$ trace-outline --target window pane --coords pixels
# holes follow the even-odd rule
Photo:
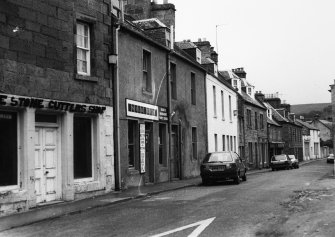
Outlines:
[[[74,120],[74,177],[75,179],[92,177],[92,137],[91,130],[92,132],[91,122],[91,118],[87,117],[76,117],[75,115]]]
[[[0,186],[17,185],[18,180],[17,179],[17,169],[18,171],[17,162],[17,117],[16,113],[10,112],[0,112],[0,170]]]

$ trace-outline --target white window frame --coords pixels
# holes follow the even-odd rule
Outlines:
[[[90,76],[91,74],[91,60],[90,53],[91,55],[91,50],[90,43],[91,45],[90,36],[90,28],[89,24],[81,22],[77,22],[76,27],[76,43],[77,51],[78,53],[78,49],[84,51],[86,51],[87,72],[79,71],[78,62],[78,57],[77,60],[77,73],[81,75]],[[79,46],[78,43],[78,37],[80,36],[89,38],[88,39],[87,46],[89,47],[85,48],[84,46]],[[87,36],[85,35],[79,35],[78,28],[79,25],[83,26],[85,28],[86,26],[88,30],[87,32]]]

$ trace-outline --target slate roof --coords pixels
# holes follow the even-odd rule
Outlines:
[[[146,30],[151,29],[163,28],[167,28],[167,26],[156,18],[149,18],[151,19],[147,19],[141,20],[133,21],[133,23],[142,29]]]
[[[267,117],[267,123],[280,127],[282,126],[276,122],[277,121],[272,120]]]
[[[254,99],[248,95],[244,92],[242,90],[241,94],[242,92],[242,97],[243,99],[251,104],[255,105],[262,108],[266,109],[266,107],[259,102],[255,99]]]
[[[219,71],[219,73],[226,79],[224,80],[229,80],[234,78],[236,79],[240,79],[237,75],[230,70],[226,70],[224,71]]]
[[[303,126],[304,126],[311,130],[319,130],[319,129],[310,124],[299,119],[296,119],[297,122]]]
[[[270,109],[272,110],[272,114],[275,119],[280,122],[290,122],[287,118],[283,117],[276,109]]]
[[[214,64],[215,63],[212,59],[208,58],[203,58],[202,56],[201,60],[201,64]]]
[[[323,124],[327,127],[327,128],[332,129],[332,122],[325,120],[318,120]]]
[[[181,49],[186,49],[197,48],[197,46],[192,42],[184,41],[180,41],[182,42],[175,42],[175,46],[176,45]]]

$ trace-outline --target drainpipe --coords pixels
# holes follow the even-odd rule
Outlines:
[[[118,48],[119,34],[120,27],[123,21],[123,1],[119,0],[119,4],[121,9],[121,17],[120,22],[112,22],[112,27],[117,24],[117,28],[115,30],[115,39],[114,43],[113,48],[115,58],[114,62],[113,73],[113,99],[114,107],[113,105],[114,119],[114,157],[115,185],[115,190],[117,191],[121,190],[121,169],[120,146],[120,112],[119,106],[120,108],[119,99],[120,101],[119,88],[119,53]]]
[[[170,28],[170,41],[171,45],[170,46],[170,50],[167,54],[166,63],[166,71],[167,69],[166,75],[167,81],[166,79],[167,85],[167,94],[168,114],[168,140],[168,144],[169,148],[168,155],[168,163],[167,165],[169,169],[168,170],[168,178],[171,182],[171,172],[172,146],[171,142],[172,142],[172,121],[173,114],[171,100],[171,86],[170,82],[171,78],[170,67],[171,55],[173,51],[174,44],[173,37],[173,25],[171,25]]]

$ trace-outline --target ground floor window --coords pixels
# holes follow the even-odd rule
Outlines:
[[[162,165],[166,166],[166,144],[166,125],[164,124],[159,124],[159,157],[159,164]]]
[[[253,144],[250,142],[248,143],[249,157],[249,162],[252,163],[253,163],[253,147],[252,149]]]
[[[218,143],[217,138],[217,134],[214,134],[214,138],[215,150],[216,152],[218,149]]]
[[[8,112],[0,111],[0,187],[3,186],[17,185],[18,181],[18,167],[17,146],[17,114],[14,112]]]
[[[225,135],[222,135],[222,151],[225,151]]]
[[[86,117],[74,116],[74,132],[73,136],[74,140],[74,178],[76,179],[89,178],[93,177],[92,166],[92,118]]]
[[[128,156],[129,168],[137,168],[138,165],[136,161],[137,156],[136,155],[136,151],[137,125],[137,121],[129,120],[128,121]]]

